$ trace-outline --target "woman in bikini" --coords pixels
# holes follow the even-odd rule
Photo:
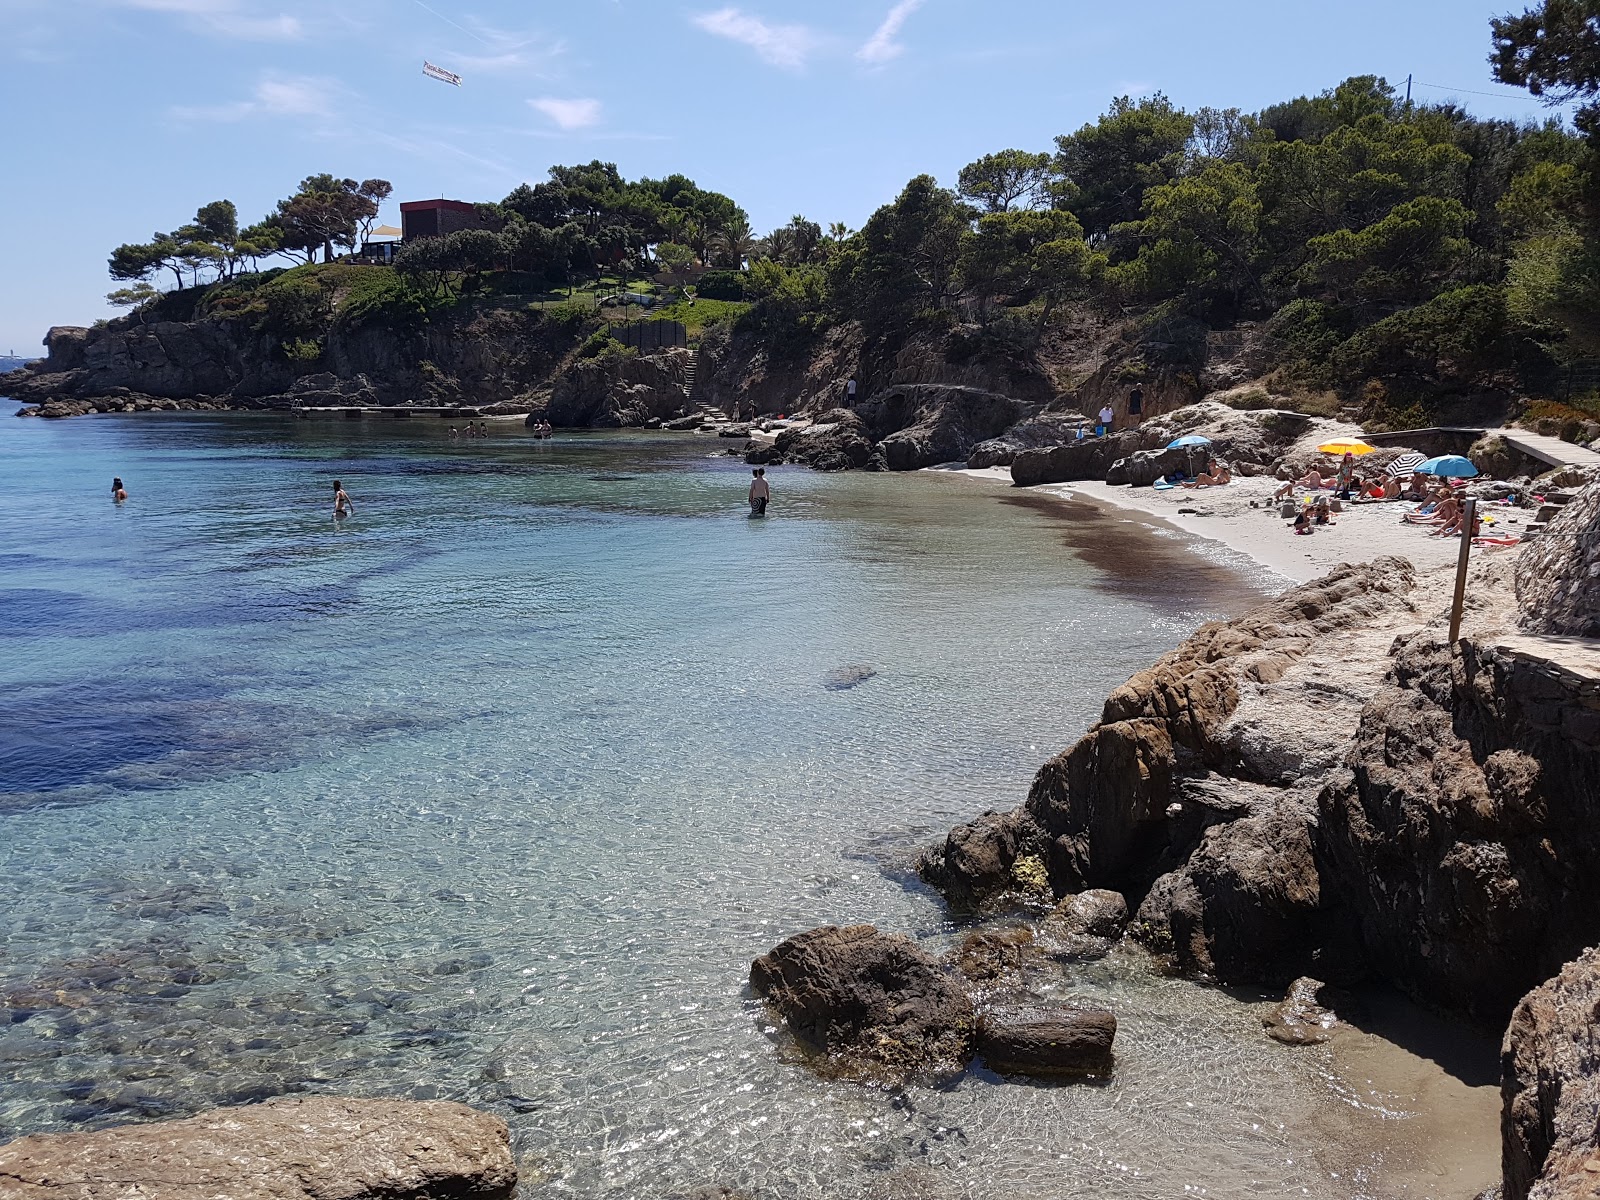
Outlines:
[[[333,484],[335,505],[334,516],[336,521],[344,519],[353,514],[353,505],[349,496],[344,490],[339,480],[334,480]]]

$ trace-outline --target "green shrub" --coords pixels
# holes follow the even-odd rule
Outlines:
[[[603,327],[593,331],[577,350],[577,356],[581,358],[597,358],[614,348],[619,350],[623,347],[612,335],[609,327]]]
[[[302,366],[316,363],[321,359],[323,351],[319,342],[313,339],[292,339],[281,344],[286,358],[291,362]]]
[[[696,287],[696,295],[707,299],[729,301],[743,301],[746,297],[745,281],[741,273],[730,271],[713,271],[703,275]]]
[[[1352,321],[1347,311],[1312,300],[1300,299],[1283,306],[1267,323],[1266,332],[1271,344],[1274,362],[1292,378],[1325,386],[1331,381],[1333,355],[1352,333]]]
[[[1350,337],[1332,356],[1333,369],[1345,380],[1403,376],[1446,377],[1464,381],[1511,358],[1508,342],[1510,322],[1504,289],[1489,285],[1475,285],[1446,292],[1425,303],[1386,318]]]

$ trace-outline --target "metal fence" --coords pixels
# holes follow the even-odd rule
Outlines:
[[[674,348],[683,348],[687,346],[687,328],[683,323],[669,320],[640,320],[623,325],[613,330],[613,336],[625,345],[644,351]]]

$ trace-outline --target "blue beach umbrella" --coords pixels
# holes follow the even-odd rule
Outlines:
[[[1433,475],[1450,478],[1474,478],[1480,473],[1467,457],[1456,455],[1447,455],[1427,459],[1414,468],[1417,473]]]
[[[1167,449],[1180,449],[1203,446],[1208,446],[1212,444],[1211,439],[1198,435],[1187,435],[1170,442]]]

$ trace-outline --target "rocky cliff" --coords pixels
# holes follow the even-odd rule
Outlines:
[[[536,312],[465,307],[436,322],[330,325],[323,339],[301,357],[290,357],[280,336],[258,331],[242,318],[140,323],[126,318],[93,328],[53,328],[47,337],[47,358],[7,379],[7,392],[15,398],[72,412],[120,407],[141,397],[172,401],[194,400],[241,408],[288,407],[296,401],[308,404],[469,404],[477,406],[522,402],[544,387],[570,351],[575,331]]]

